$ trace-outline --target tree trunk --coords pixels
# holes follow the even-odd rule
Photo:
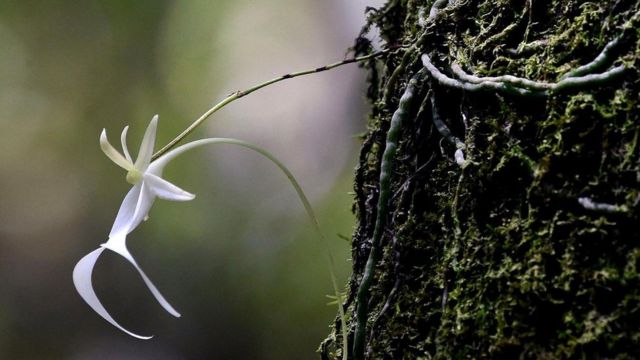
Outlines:
[[[639,118],[640,0],[579,1],[575,0],[474,0],[458,1],[390,0],[384,7],[369,12],[369,21],[355,47],[358,54],[371,52],[366,35],[376,26],[387,46],[403,46],[384,59],[368,62],[372,108],[356,171],[354,211],[358,222],[353,238],[353,273],[344,305],[347,313],[349,358],[440,359],[480,358],[491,359],[640,358],[640,189]],[[340,359],[342,340],[339,320],[335,330],[321,346],[322,358]],[[387,160],[389,185],[381,184],[381,164],[386,151],[397,146],[397,152]],[[369,288],[361,288],[368,260],[372,268]],[[394,115],[398,141],[387,139]],[[364,342],[361,349],[357,345],[358,330]],[[412,77],[416,88],[407,92]],[[585,63],[593,65],[571,73]]]

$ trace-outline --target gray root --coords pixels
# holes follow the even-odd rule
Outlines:
[[[598,212],[607,213],[623,213],[629,211],[625,205],[616,205],[605,203],[594,202],[591,198],[587,197],[578,197],[578,202],[581,206],[587,210]]]

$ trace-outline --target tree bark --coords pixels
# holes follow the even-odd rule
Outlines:
[[[358,310],[366,309],[362,357],[374,359],[507,359],[640,358],[640,187],[639,118],[640,0],[586,2],[574,0],[477,0],[455,1],[391,0],[378,10],[369,10],[369,20],[354,48],[359,55],[370,52],[369,29],[377,27],[386,46],[404,46],[382,60],[375,60],[365,65],[370,74],[368,95],[372,108],[356,171],[354,208],[358,224],[352,240],[353,272],[344,304],[349,328],[349,357],[359,356],[353,342],[358,330]],[[388,146],[398,146],[392,161],[386,211],[378,204],[381,192],[381,162]],[[402,115],[397,142],[388,142],[389,126],[412,77],[418,83]],[[342,340],[339,320],[334,331],[320,347],[323,359],[340,359]],[[374,244],[376,222],[380,224],[379,259],[373,262],[371,286],[362,293],[361,282]],[[607,76],[617,66],[622,74]],[[568,73],[585,64],[595,66]],[[592,62],[602,53],[602,62]]]

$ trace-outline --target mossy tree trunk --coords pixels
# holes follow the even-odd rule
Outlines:
[[[364,358],[407,359],[494,358],[499,359],[640,358],[640,154],[638,143],[640,135],[639,24],[640,0],[579,1],[575,0],[475,0],[453,1],[391,0],[380,9],[369,11],[369,22],[355,48],[360,54],[370,51],[365,35],[375,26],[388,46],[404,46],[383,60],[368,62],[372,108],[355,177],[357,228],[353,237],[353,273],[344,305],[348,316],[350,357],[354,356],[353,345],[361,299],[357,296],[371,248],[376,221],[382,224],[379,252],[367,298]],[[469,85],[451,70],[456,63],[468,73],[478,76],[512,75],[553,85],[567,72],[592,61],[613,38],[619,41],[592,72],[600,75],[615,66],[625,66],[625,75],[563,91],[549,91],[532,96],[509,91],[520,87],[504,80],[497,86],[459,88],[439,81],[429,71],[418,83],[400,127],[390,180],[388,211],[379,213],[380,168],[391,120],[410,79],[424,68],[420,55],[425,54],[445,76]],[[335,331],[321,346],[323,358],[340,359],[341,338],[338,320]],[[435,127],[434,116],[441,120]]]

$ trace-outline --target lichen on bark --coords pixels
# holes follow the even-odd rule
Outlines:
[[[366,358],[410,359],[493,358],[550,359],[597,358],[633,359],[640,357],[640,150],[637,145],[640,135],[640,60],[640,0],[624,0],[589,2],[574,0],[477,0],[453,1],[392,0],[380,8],[369,10],[369,20],[354,49],[360,54],[371,50],[367,32],[376,26],[387,46],[408,45],[382,61],[371,61],[365,66],[370,74],[369,96],[372,106],[356,172],[354,209],[358,222],[352,241],[353,272],[345,305],[349,319],[350,343],[355,329],[356,298],[377,216],[380,164],[390,119],[409,80],[423,67],[418,55],[426,52],[445,73],[454,61],[478,77],[511,75],[542,82],[557,82],[567,72],[593,60],[612,39],[621,37],[608,66],[623,65],[628,69],[622,79],[573,91],[532,98],[492,92],[471,92],[445,87],[432,79],[421,83],[421,97],[435,97],[438,112],[452,134],[464,142],[465,166],[461,168],[454,158],[455,146],[443,139],[433,123],[430,102],[424,100],[402,126],[391,184],[392,194],[382,236],[382,256],[376,267],[368,303]],[[332,359],[340,357],[340,330],[336,330],[319,348],[323,358]],[[430,11],[435,8],[438,14],[429,20]]]

